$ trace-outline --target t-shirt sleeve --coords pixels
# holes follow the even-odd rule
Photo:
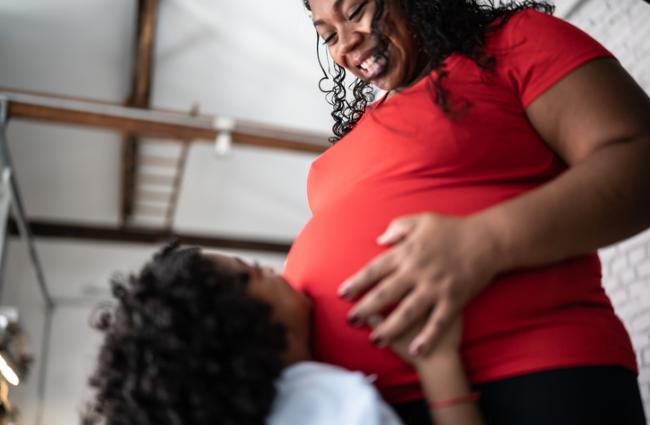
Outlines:
[[[529,9],[516,13],[498,32],[493,45],[498,69],[505,74],[517,91],[522,104],[525,109],[539,96],[564,77],[580,66],[594,59],[613,56],[608,50],[586,33],[569,23],[560,19],[544,13]]]
[[[331,425],[335,424],[356,425],[403,425],[399,418],[384,401],[367,377],[358,372],[353,372],[332,366],[314,362],[300,362],[286,369],[276,383],[277,393],[271,413],[267,419],[267,425]]]

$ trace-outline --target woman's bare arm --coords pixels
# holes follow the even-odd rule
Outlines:
[[[533,102],[527,110],[529,119],[543,139],[570,167],[568,171],[543,187],[478,214],[474,218],[479,225],[490,229],[495,250],[499,253],[500,269],[504,270],[545,264],[591,251],[635,234],[650,225],[650,101],[642,90],[614,59],[602,59],[591,62],[570,74]]]

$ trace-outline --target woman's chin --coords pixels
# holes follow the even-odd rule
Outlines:
[[[396,80],[392,74],[388,69],[387,71],[368,81],[370,83],[382,90],[387,91],[393,90],[397,88],[399,84],[396,84]]]
[[[403,86],[399,84],[396,78],[390,78],[390,75],[371,81],[371,83],[380,89],[384,91],[388,91],[397,90]]]
[[[372,84],[382,90],[387,91],[398,90],[403,89],[412,84],[414,82],[409,80],[408,75],[399,68],[387,67],[382,73],[369,81]]]

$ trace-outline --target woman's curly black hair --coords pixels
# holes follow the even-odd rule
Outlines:
[[[129,276],[126,283],[113,282],[113,293],[117,301],[117,308],[99,314],[96,326],[105,333],[96,370],[89,382],[96,390],[96,398],[90,406],[91,415],[107,425],[262,425],[270,411],[275,395],[274,381],[283,369],[282,355],[288,349],[285,327],[271,322],[271,306],[247,296],[248,274],[222,270],[211,260],[203,256],[198,248],[179,249],[174,243],[159,251],[138,275]],[[93,422],[86,416],[84,423]]]
[[[428,63],[428,71],[438,71],[438,78],[434,79],[430,73],[429,88],[434,102],[445,112],[450,112],[448,94],[442,84],[442,80],[448,75],[443,66],[445,61],[454,52],[472,59],[481,69],[489,71],[493,67],[495,58],[485,53],[485,38],[488,33],[499,28],[516,12],[523,9],[531,8],[551,14],[555,8],[546,1],[524,0],[520,1],[466,0],[373,0],[377,6],[372,21],[372,35],[376,40],[380,51],[386,44],[386,37],[382,34],[381,23],[385,14],[387,2],[394,2],[403,17],[421,52]],[[353,129],[363,114],[368,104],[374,100],[374,92],[367,82],[357,79],[347,88],[352,88],[353,100],[348,100],[345,84],[346,70],[335,63],[329,77],[322,64],[317,34],[317,54],[324,76],[319,82],[319,87],[326,95],[326,99],[333,108],[332,116],[334,120],[333,130],[334,136],[329,139],[333,144]],[[304,6],[311,11],[309,0],[303,0]],[[331,79],[331,88],[326,88],[325,83]]]

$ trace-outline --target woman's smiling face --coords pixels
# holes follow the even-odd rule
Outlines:
[[[413,37],[393,0],[386,0],[386,6],[377,23],[377,29],[383,36],[385,43],[380,43],[378,38],[373,35],[372,23],[376,10],[375,0],[309,0],[314,25],[320,37],[326,45],[333,60],[360,79],[367,81],[384,90],[394,90],[410,85],[424,68]]]

